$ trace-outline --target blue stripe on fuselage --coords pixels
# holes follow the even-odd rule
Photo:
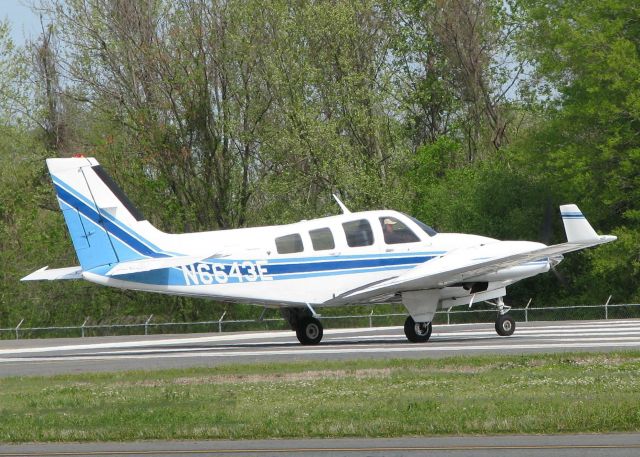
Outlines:
[[[432,259],[435,256],[414,256],[416,257],[390,258],[386,258],[382,257],[366,259],[352,260],[341,260],[337,259],[333,261],[323,262],[304,263],[282,264],[277,264],[267,263],[265,267],[268,274],[274,275],[292,273],[302,273],[316,271],[325,271],[389,266],[393,266],[422,263]]]
[[[132,273],[113,276],[115,279],[151,285],[187,286],[194,285],[212,285],[232,283],[245,283],[258,282],[266,280],[280,280],[309,278],[386,271],[407,270],[416,266],[415,261],[411,262],[407,260],[404,264],[400,264],[398,259],[371,259],[375,262],[362,262],[355,267],[353,261],[341,262],[334,262],[334,265],[307,264],[275,265],[267,263],[263,264],[265,280],[251,271],[249,267],[242,267],[243,261],[235,261],[236,275],[232,274],[233,264],[222,265],[218,264],[218,270],[224,274],[225,281],[214,280],[213,264],[207,263],[202,263],[184,266],[200,279],[195,283],[186,281],[185,276],[180,267],[162,269],[138,273]],[[198,271],[198,264],[204,270],[204,274],[210,279],[211,283],[205,283]],[[109,268],[101,267],[90,271],[100,275],[105,275]],[[249,280],[248,275],[255,279]],[[351,265],[338,265],[342,263]],[[240,279],[236,274],[242,275]],[[390,260],[394,262],[386,262]]]
[[[326,261],[345,260],[359,260],[383,258],[415,257],[419,256],[424,257],[437,257],[446,254],[446,251],[420,251],[416,252],[385,253],[365,254],[335,255],[326,256],[290,257],[285,257],[270,259],[268,261],[273,264],[288,263],[302,263]],[[221,263],[230,262],[232,263],[238,260],[227,260],[223,258],[209,258],[204,261],[218,262]]]

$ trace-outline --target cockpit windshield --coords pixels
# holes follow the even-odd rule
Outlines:
[[[414,222],[426,233],[431,237],[435,236],[438,232],[428,225],[411,216],[405,214],[405,216],[406,216]]]

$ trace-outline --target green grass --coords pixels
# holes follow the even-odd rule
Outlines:
[[[640,427],[640,351],[603,354],[582,354],[462,357],[439,359],[296,363],[231,366],[180,370],[15,378],[0,378],[0,442],[83,441],[154,439],[229,439],[307,437],[344,437],[348,436],[391,437],[418,435],[639,431]]]

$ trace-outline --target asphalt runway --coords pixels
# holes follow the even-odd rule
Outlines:
[[[81,456],[188,456],[258,456],[273,457],[277,456],[334,457],[343,456],[358,457],[373,456],[396,457],[432,456],[481,457],[506,456],[534,456],[581,457],[604,456],[615,457],[638,456],[640,452],[640,434],[607,434],[603,435],[517,435],[474,437],[435,437],[431,438],[291,440],[231,441],[156,441],[124,443],[48,444],[35,444],[0,446],[0,457]]]
[[[214,366],[218,364],[313,360],[341,360],[361,358],[417,358],[472,354],[498,354],[543,353],[577,351],[603,351],[640,349],[640,320],[567,321],[518,323],[516,333],[510,337],[499,337],[495,332],[493,324],[436,325],[429,343],[415,344],[407,343],[401,327],[386,327],[367,329],[327,329],[322,343],[317,346],[301,346],[292,331],[180,335],[165,335],[33,340],[0,340],[0,376],[47,375],[53,374],[140,369],[146,370],[200,366]]]

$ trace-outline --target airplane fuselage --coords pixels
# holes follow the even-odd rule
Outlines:
[[[108,275],[112,265],[104,265],[82,273],[84,279],[107,286],[257,304],[271,307],[290,306],[335,306],[351,303],[336,297],[348,291],[399,276],[417,266],[462,249],[478,247],[478,256],[497,255],[534,249],[545,245],[524,241],[502,241],[475,235],[427,232],[413,219],[397,211],[382,210],[343,214],[285,225],[183,234],[168,234],[154,229],[150,224],[138,233],[136,241],[145,245],[145,249],[160,245],[164,247],[161,255],[201,256],[201,260],[185,265],[129,274]],[[549,271],[550,260],[545,258],[468,279],[465,283],[446,287],[441,292],[441,308],[468,303],[472,296],[470,284],[483,283],[483,299],[493,298],[492,291],[501,297],[505,287],[521,279]],[[385,233],[385,220],[404,225],[403,238],[391,240]],[[392,302],[400,299],[398,294],[382,297],[379,301]],[[203,252],[211,252],[211,257],[203,256]],[[124,240],[130,245],[136,246],[131,240]]]

